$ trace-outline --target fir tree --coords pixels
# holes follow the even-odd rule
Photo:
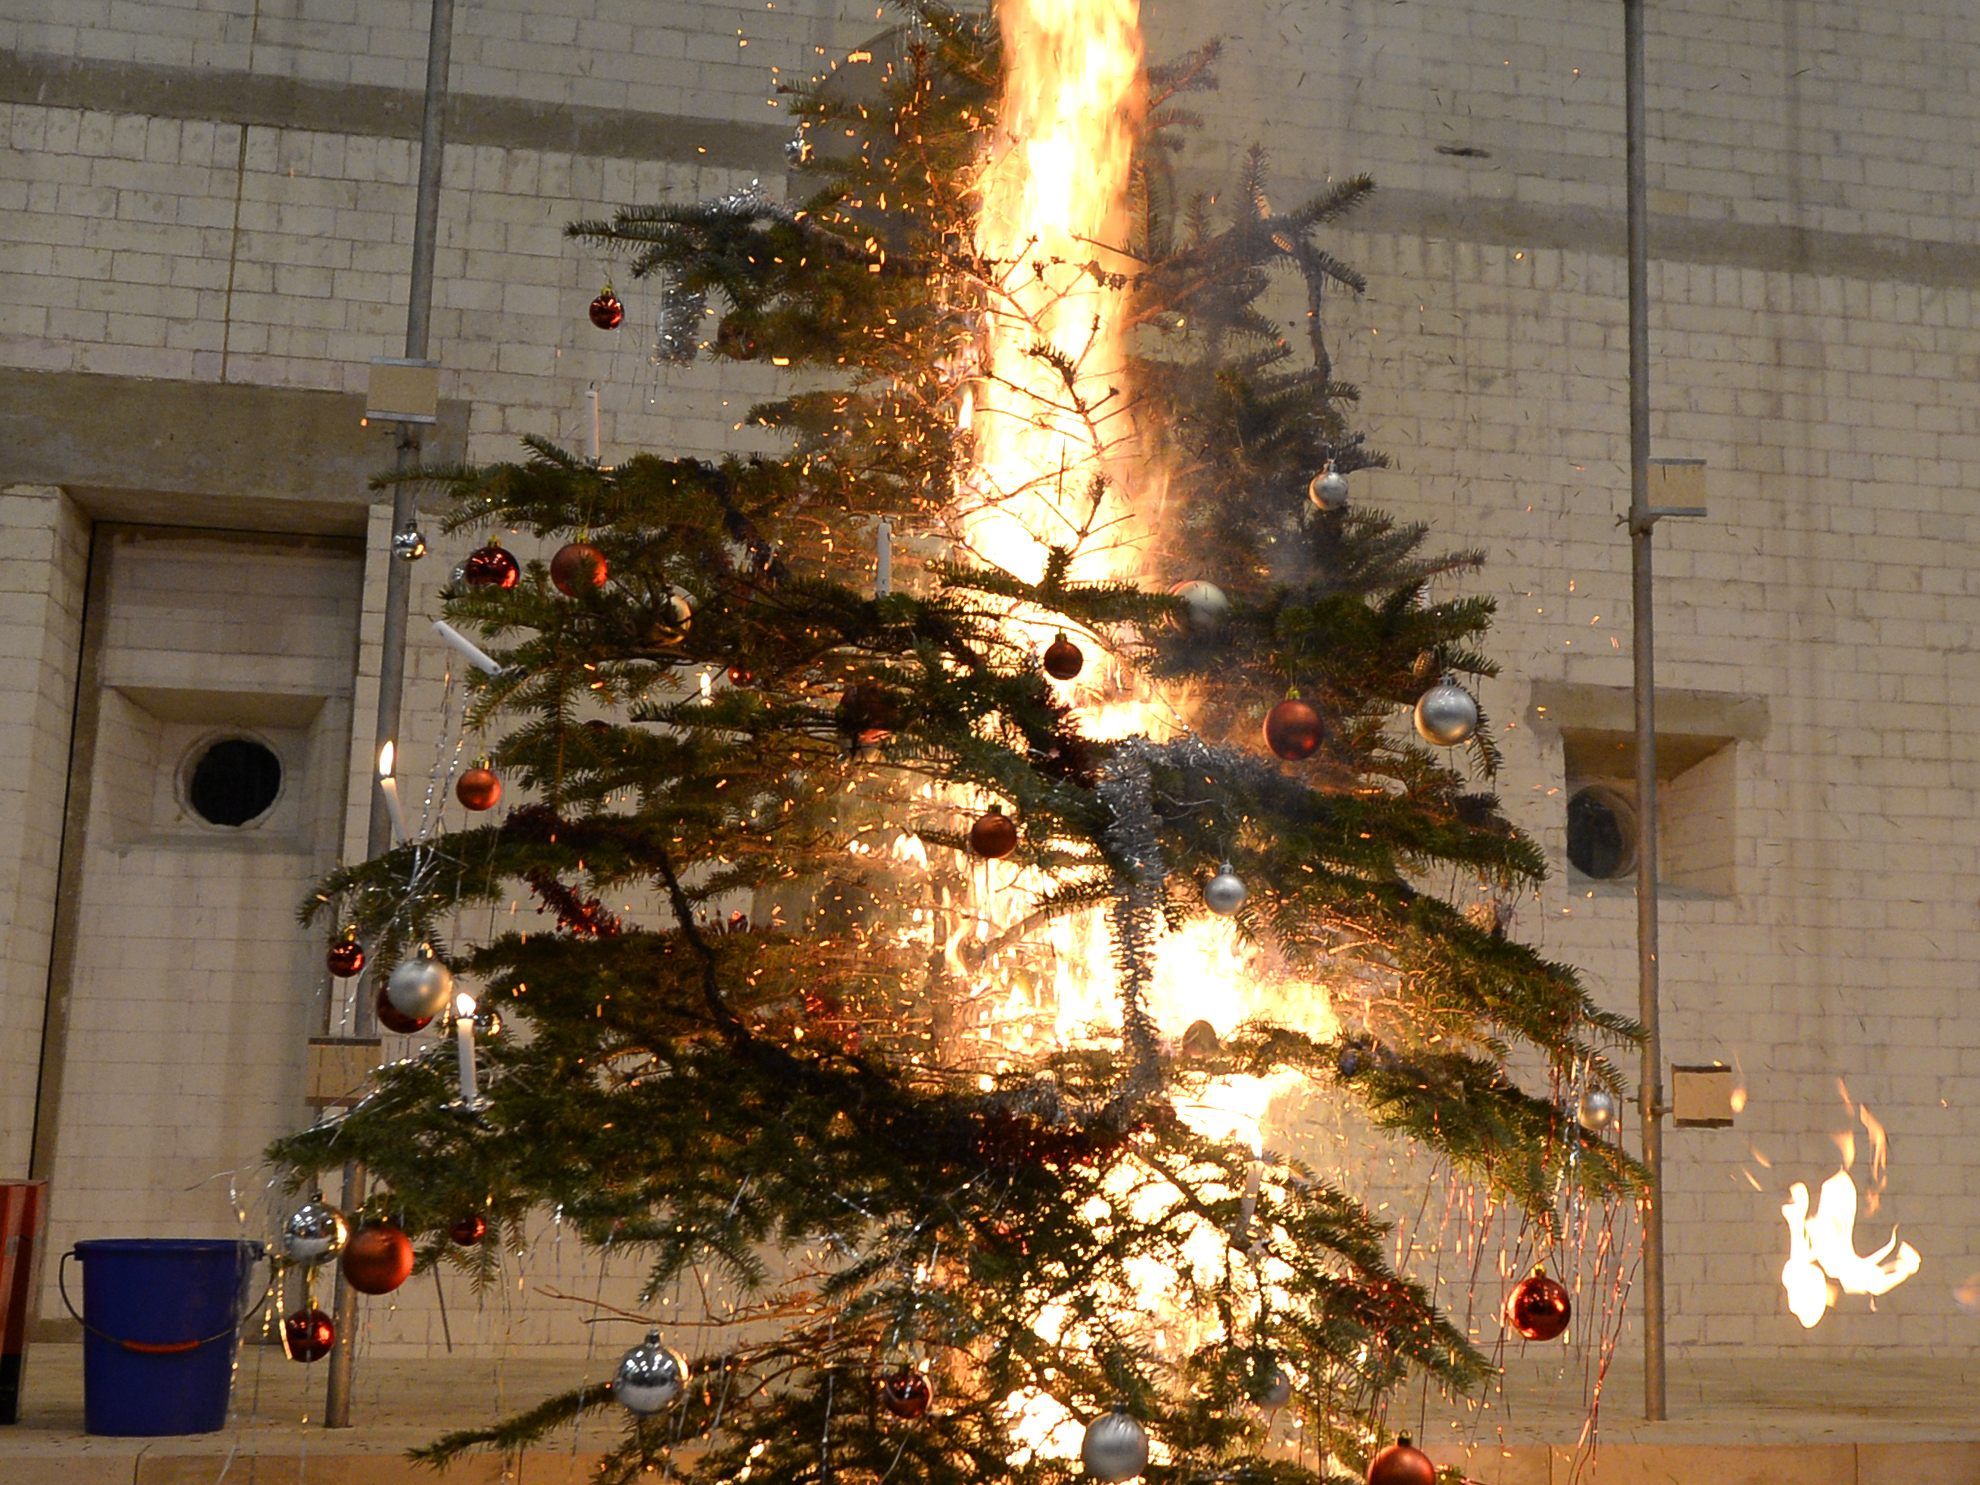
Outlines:
[[[448,1225],[477,1210],[511,1233],[549,1206],[588,1244],[642,1254],[654,1292],[697,1270],[750,1295],[748,1338],[688,1354],[695,1382],[667,1414],[631,1422],[606,1474],[625,1481],[662,1453],[687,1480],[1022,1482],[1075,1478],[1079,1466],[1028,1449],[1008,1400],[1042,1394],[1081,1421],[1121,1404],[1158,1442],[1148,1480],[1338,1481],[1376,1446],[1382,1398],[1413,1374],[1462,1390],[1486,1375],[1482,1355],[1385,1256],[1385,1225],[1289,1152],[1251,1192],[1252,1151],[1196,1132],[1177,1108],[1218,1079],[1291,1075],[1445,1160],[1546,1231],[1565,1195],[1611,1198],[1638,1181],[1627,1157],[1562,1114],[1545,1074],[1583,1068],[1616,1085],[1603,1051],[1634,1028],[1593,1006],[1574,976],[1427,886],[1466,878],[1508,894],[1539,881],[1545,863],[1488,790],[1496,759],[1487,725],[1453,758],[1397,725],[1426,684],[1447,673],[1484,675],[1489,602],[1430,593],[1478,557],[1427,553],[1425,532],[1366,509],[1308,502],[1314,472],[1371,465],[1324,344],[1325,296],[1361,286],[1319,236],[1371,188],[1354,179],[1289,212],[1270,206],[1256,155],[1228,209],[1178,198],[1159,162],[1209,54],[1153,76],[1124,267],[1107,267],[1133,330],[1127,412],[1141,458],[1166,469],[1171,520],[1148,537],[1141,570],[1217,582],[1231,602],[1211,623],[1165,583],[1080,579],[1078,534],[1025,576],[941,542],[974,451],[955,401],[977,364],[986,301],[1030,264],[987,261],[976,247],[974,169],[998,106],[999,50],[991,28],[925,3],[877,98],[801,97],[812,194],[788,208],[746,191],[713,202],[635,208],[571,229],[664,285],[667,347],[690,348],[713,305],[712,355],[790,368],[804,389],[752,410],[787,453],[716,461],[641,455],[606,469],[536,441],[521,463],[421,473],[450,499],[448,528],[515,527],[598,547],[610,579],[567,597],[534,562],[516,587],[451,591],[448,617],[483,634],[504,668],[477,681],[471,721],[500,730],[495,765],[536,802],[334,874],[310,909],[356,926],[381,969],[423,943],[482,986],[511,1029],[484,1047],[483,1105],[460,1107],[446,1043],[382,1071],[361,1107],[277,1146],[294,1181],[356,1158],[432,1261],[493,1266],[498,1249],[450,1250]],[[1144,994],[1160,939],[1205,914],[1202,886],[1227,860],[1249,887],[1237,932],[1353,1003],[1351,1034],[1259,1020],[1212,1035],[1155,1024]],[[984,981],[1009,975],[1029,930],[1104,911],[1123,1009],[1114,1036],[1072,1044],[1002,1043],[978,1027]],[[1038,666],[1040,623],[1093,639],[1188,708],[1188,730],[1106,738]],[[1037,888],[1020,920],[989,939],[945,928],[971,909],[970,798],[1002,800]],[[602,1379],[497,1426],[444,1436],[422,1458],[521,1446],[615,1398]],[[1327,735],[1312,761],[1286,766],[1259,747],[1259,717],[1293,688],[1320,711]],[[558,926],[451,942],[444,925],[526,889]],[[1298,1464],[1268,1449],[1258,1406],[1282,1372],[1321,1460]],[[1169,1271],[1191,1343],[1163,1348],[1133,1309],[1151,1263]],[[876,1404],[876,1382],[905,1366],[927,1373],[936,1403],[906,1422]],[[1262,306],[1283,274],[1305,286],[1312,334],[1296,349]],[[885,516],[904,533],[895,591],[871,591],[872,526]]]

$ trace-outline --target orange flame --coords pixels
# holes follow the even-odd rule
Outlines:
[[[1923,1260],[1912,1244],[1899,1242],[1895,1228],[1888,1243],[1867,1256],[1856,1253],[1854,1239],[1859,1193],[1851,1172],[1855,1159],[1855,1138],[1847,1129],[1836,1137],[1843,1165],[1824,1183],[1813,1211],[1806,1184],[1795,1182],[1781,1210],[1789,1229],[1790,1253],[1781,1273],[1790,1311],[1804,1327],[1812,1329],[1843,1293],[1875,1297],[1889,1292],[1917,1273]],[[1866,1209],[1874,1215],[1887,1180],[1888,1144],[1884,1127],[1867,1108],[1852,1103],[1846,1085],[1839,1084],[1845,1104],[1862,1123],[1870,1141],[1872,1178]]]

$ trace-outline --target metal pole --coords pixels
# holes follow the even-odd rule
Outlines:
[[[1663,1237],[1662,1088],[1658,949],[1657,796],[1652,538],[1657,514],[1649,504],[1649,414],[1647,165],[1645,135],[1644,0],[1624,0],[1627,167],[1628,340],[1633,640],[1637,804],[1638,1016],[1644,1031],[1639,1088],[1642,1155],[1649,1181],[1642,1212],[1644,1276],[1645,1417],[1655,1422],[1666,1418],[1665,1323],[1665,1253]]]
[[[445,142],[445,118],[454,0],[432,0],[404,354],[408,360],[428,359],[437,232]],[[411,562],[388,559],[373,757],[386,742],[396,742],[400,721],[411,582]],[[330,1428],[350,1428],[356,1335],[361,1316],[356,1294],[338,1271],[335,1295],[336,1340],[329,1361],[324,1422]],[[372,786],[366,857],[378,856],[392,844],[391,822],[381,790]],[[401,423],[394,468],[402,474],[417,465],[421,447],[415,425]],[[395,533],[416,516],[415,489],[410,483],[395,484],[391,530]],[[347,1212],[362,1202],[363,1170],[355,1162],[344,1166],[342,1204]],[[360,995],[355,1011],[355,1033],[361,1037],[376,1032],[371,1000]]]

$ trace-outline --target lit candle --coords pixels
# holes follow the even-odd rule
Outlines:
[[[455,1020],[458,1072],[462,1100],[471,1106],[479,1100],[476,1069],[473,1021],[476,1003],[472,996],[463,991],[456,994],[455,1003],[456,1015]]]
[[[1253,1158],[1250,1165],[1234,1236],[1237,1244],[1243,1245],[1249,1242],[1258,1198],[1261,1190],[1263,1165],[1261,1137],[1253,1140]]]
[[[502,667],[445,620],[436,620],[432,626],[442,640],[459,653],[468,663],[490,675],[500,674]]]
[[[379,784],[385,799],[396,843],[403,843],[409,838],[393,771],[396,745],[388,740],[381,748],[378,757]]]
[[[892,573],[892,529],[890,520],[883,518],[877,523],[877,567],[875,585],[875,597],[885,597],[891,593]]]
[[[699,677],[699,691],[701,704],[706,705],[712,703],[712,669],[704,668]]]

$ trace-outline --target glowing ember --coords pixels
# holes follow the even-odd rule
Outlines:
[[[1851,1172],[1855,1158],[1855,1136],[1847,1131],[1837,1137],[1843,1166],[1823,1184],[1813,1211],[1805,1183],[1793,1183],[1787,1202],[1781,1209],[1789,1229],[1790,1253],[1781,1275],[1790,1310],[1805,1328],[1813,1328],[1842,1293],[1873,1296],[1885,1294],[1915,1274],[1921,1266],[1919,1251],[1893,1234],[1889,1242],[1868,1256],[1856,1253],[1854,1239],[1859,1194]],[[1876,1212],[1886,1179],[1887,1143],[1884,1128],[1868,1109],[1851,1105],[1846,1087],[1842,1096],[1868,1132],[1872,1149],[1872,1180],[1866,1204],[1869,1214]]]

